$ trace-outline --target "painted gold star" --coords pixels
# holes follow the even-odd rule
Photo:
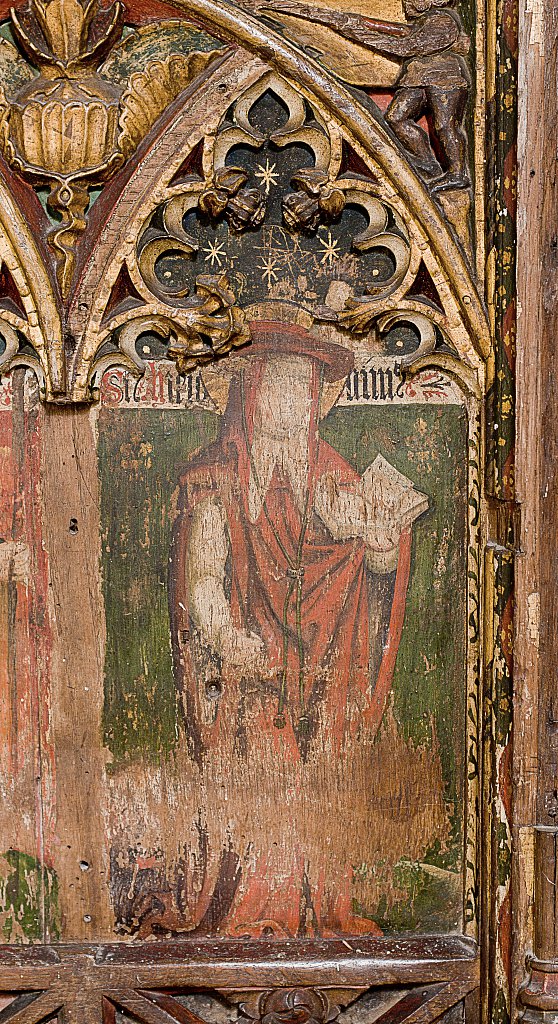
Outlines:
[[[279,177],[278,173],[276,173],[276,162],[270,165],[269,158],[266,158],[265,168],[262,164],[258,164],[258,169],[255,173],[255,177],[260,179],[262,184],[265,188],[266,194],[269,194],[271,186],[275,184]]]
[[[220,268],[226,255],[224,243],[220,242],[209,242],[208,246],[202,249],[202,251],[207,254],[204,258],[206,262],[210,261],[212,269],[216,262],[219,268]]]
[[[323,266],[327,263],[332,266],[334,262],[340,258],[339,246],[339,242],[332,237],[331,231],[328,231],[326,238],[319,238],[320,245],[324,248],[321,254],[321,262]]]
[[[262,270],[264,279],[266,277],[267,286],[270,287],[273,282],[278,280],[278,277],[275,271],[277,264],[276,260],[271,257],[263,258],[258,266],[258,269]]]

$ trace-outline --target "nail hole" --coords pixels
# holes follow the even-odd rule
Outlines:
[[[83,918],[83,921],[86,923],[90,923],[92,920],[92,918],[90,914],[85,914]]]
[[[77,534],[78,532],[78,521],[75,517],[70,519],[69,528],[69,532],[73,535]]]

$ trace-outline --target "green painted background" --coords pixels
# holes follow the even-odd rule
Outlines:
[[[322,434],[361,474],[379,452],[430,498],[430,509],[414,526],[412,565],[405,620],[394,676],[395,713],[405,735],[418,742],[429,742],[431,736],[430,719],[434,717],[449,799],[456,801],[462,794],[464,746],[460,739],[464,732],[465,712],[465,602],[466,562],[465,547],[466,479],[464,453],[466,449],[466,417],[463,409],[456,406],[376,406],[334,410],[322,425]]]
[[[117,764],[145,757],[155,762],[173,749],[178,740],[176,692],[172,672],[167,595],[168,556],[176,487],[180,471],[192,452],[215,438],[219,424],[218,415],[196,409],[191,411],[103,410],[99,422],[99,461],[101,484],[102,569],[107,629],[105,674],[104,739]]]
[[[99,419],[99,465],[101,482],[102,568],[107,627],[103,737],[113,756],[112,770],[141,758],[148,765],[170,756],[180,742],[175,688],[172,673],[167,598],[168,551],[179,472],[193,452],[213,441],[219,429],[219,416],[202,410],[104,409]],[[465,412],[460,406],[412,406],[338,408],[331,412],[320,427],[323,437],[361,473],[380,453],[430,497],[430,508],[414,527],[412,565],[405,621],[394,677],[394,711],[404,737],[430,746],[434,722],[440,749],[447,799],[455,804],[451,838],[446,851],[430,850],[424,861],[453,872],[460,869],[463,840],[463,791],[465,736],[466,451],[467,427]],[[402,860],[397,870],[409,898],[375,917],[386,932],[422,929],[428,907],[445,907],[441,929],[459,917],[457,887],[434,881],[416,865]]]

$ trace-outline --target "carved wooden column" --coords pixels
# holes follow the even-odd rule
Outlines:
[[[524,1009],[523,1020],[553,1022],[558,1020],[558,943],[557,928],[558,918],[556,874],[557,866],[558,830],[552,826],[537,826],[535,830],[535,856],[534,861],[535,875],[534,928],[534,956],[529,958],[530,972],[529,983],[520,996]]]

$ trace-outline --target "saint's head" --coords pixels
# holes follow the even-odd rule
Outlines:
[[[208,392],[222,410],[226,410],[226,419],[236,418],[241,411],[250,440],[254,431],[285,440],[302,431],[309,429],[313,416],[315,423],[331,408],[354,364],[353,353],[341,344],[339,333],[332,327],[315,325],[310,314],[295,304],[283,301],[266,301],[248,309],[252,342],[203,373]]]

